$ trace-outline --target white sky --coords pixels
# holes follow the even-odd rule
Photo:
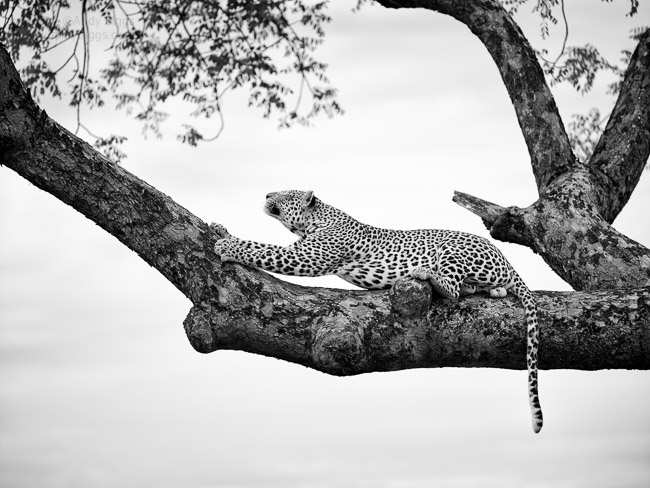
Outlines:
[[[539,382],[546,426],[538,437],[530,429],[525,373],[496,370],[421,370],[337,379],[302,367],[239,352],[194,353],[181,327],[191,303],[153,269],[90,221],[5,168],[0,168],[0,433],[0,485],[15,487],[402,487],[547,486],[638,487],[650,485],[650,375],[644,371],[542,371]],[[338,1],[321,55],[347,112],[342,118],[316,120],[315,127],[279,131],[236,95],[226,102],[226,129],[219,141],[193,149],[174,141],[174,127],[186,121],[186,109],[175,106],[163,140],[141,139],[139,125],[111,110],[85,113],[85,123],[98,133],[121,132],[129,135],[127,168],[205,220],[223,223],[234,235],[267,242],[290,243],[294,236],[260,211],[266,192],[287,189],[314,189],[319,197],[368,223],[393,228],[454,228],[487,235],[479,219],[450,201],[455,189],[504,205],[529,206],[537,197],[526,148],[505,89],[486,50],[463,25],[441,15],[422,11],[399,12],[369,7],[354,15]],[[624,16],[629,4],[621,0],[612,4],[584,0],[567,2],[572,45],[593,42],[616,61],[630,27],[647,19],[647,4],[632,23]],[[649,245],[650,173],[645,171],[635,192],[614,226],[645,245]],[[497,242],[531,289],[569,289],[539,258],[527,249]],[[584,97],[563,86],[553,88],[563,117],[598,104],[606,112],[614,101],[601,95],[607,80],[599,77],[595,93]],[[73,130],[75,114],[57,101],[41,101],[51,117]],[[298,282],[343,287],[345,282],[333,278]],[[531,38],[538,38],[535,21],[523,25]],[[549,49],[558,49],[562,30],[558,27]],[[108,28],[97,21],[98,35]]]

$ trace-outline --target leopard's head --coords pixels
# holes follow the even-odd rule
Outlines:
[[[310,218],[318,200],[314,195],[312,191],[308,191],[288,190],[290,191],[275,192],[267,194],[264,208],[264,212],[280,221],[282,224],[292,232],[300,236],[304,236],[305,231],[310,222]]]

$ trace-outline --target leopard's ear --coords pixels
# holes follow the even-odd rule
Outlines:
[[[316,202],[316,198],[313,191],[306,191],[304,195],[303,196],[303,201],[304,207],[312,207],[314,206]]]

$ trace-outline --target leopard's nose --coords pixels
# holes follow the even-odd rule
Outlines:
[[[266,196],[266,199],[272,198],[276,193],[274,192],[270,192],[272,193],[268,193]]]

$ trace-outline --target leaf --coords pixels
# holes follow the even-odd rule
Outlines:
[[[569,140],[575,155],[581,162],[586,163],[591,156],[596,145],[602,134],[606,122],[606,118],[602,118],[600,112],[597,108],[592,108],[586,115],[580,114],[572,114],[572,121],[567,125],[568,130]]]

